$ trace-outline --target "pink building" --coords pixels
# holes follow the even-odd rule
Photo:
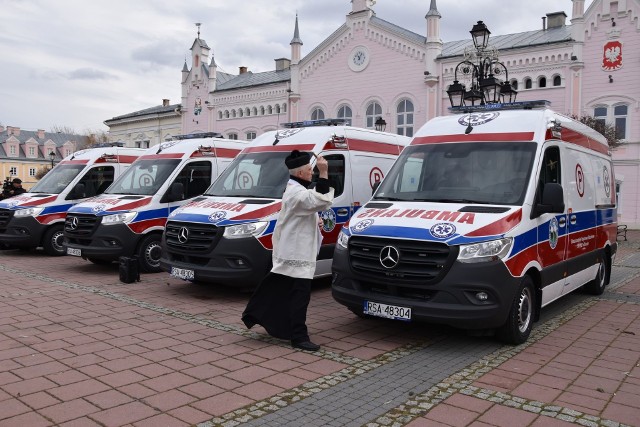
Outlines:
[[[386,130],[410,136],[430,118],[448,113],[449,102],[446,90],[453,81],[456,66],[473,47],[471,39],[444,42],[440,37],[441,15],[434,0],[428,10],[416,10],[425,14],[425,34],[418,34],[386,21],[375,14],[371,0],[353,0],[344,22],[320,44],[302,56],[302,33],[295,18],[290,58],[276,58],[274,71],[253,73],[242,65],[237,76],[218,71],[211,48],[198,35],[191,47],[191,68],[185,62],[182,73],[181,127],[183,133],[216,131],[233,138],[250,139],[285,122],[324,118],[345,118],[355,126],[372,128],[378,116],[386,121]],[[624,144],[613,152],[620,189],[620,222],[632,228],[640,228],[640,113],[640,0],[594,0],[586,11],[583,0],[564,0],[573,7],[569,18],[565,12],[548,13],[543,27],[515,34],[491,35],[490,43],[508,69],[508,78],[518,90],[518,101],[546,99],[557,112],[580,116],[590,115],[615,125]],[[484,20],[491,28],[491,15]],[[536,16],[531,26],[540,25]],[[401,74],[402,78],[390,79]]]

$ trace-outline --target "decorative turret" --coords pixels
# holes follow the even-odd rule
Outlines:
[[[375,5],[376,1],[374,0],[351,0],[352,4],[352,12],[350,13],[355,13],[365,11],[372,10],[372,7]]]
[[[210,93],[214,91],[215,91],[216,87],[217,79],[217,65],[215,61],[213,51],[211,54],[211,60],[209,64],[209,83],[208,88]]]
[[[431,0],[430,8],[425,17],[426,21],[426,41],[425,76],[425,81],[433,83],[437,82],[438,78],[437,73],[437,63],[436,59],[442,52],[443,43],[440,37],[440,23],[441,15],[437,9],[436,0]]]
[[[294,34],[292,39],[290,43],[291,47],[291,56],[292,60],[291,60],[293,64],[297,64],[300,60],[301,56],[301,47],[303,44],[299,34],[298,20],[298,16],[296,13]]]

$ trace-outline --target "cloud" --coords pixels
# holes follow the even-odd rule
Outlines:
[[[144,63],[146,65],[156,65],[164,67],[171,67],[176,68],[184,59],[184,55],[186,42],[184,40],[168,39],[151,42],[137,48],[131,50],[131,59]]]
[[[92,68],[80,68],[70,72],[66,74],[66,77],[71,80],[115,80],[119,79],[118,76],[99,70]]]

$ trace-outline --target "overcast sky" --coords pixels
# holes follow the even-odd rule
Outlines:
[[[0,124],[30,130],[67,126],[78,132],[108,129],[102,122],[113,117],[161,104],[163,98],[169,98],[172,104],[180,103],[180,72],[196,33],[195,22],[201,22],[201,36],[213,50],[217,64],[224,71],[236,74],[239,66],[246,66],[253,72],[274,70],[274,58],[290,57],[290,43],[297,11],[304,56],[340,26],[351,9],[350,0],[197,0],[183,1],[149,0],[0,0]],[[477,20],[483,20],[494,35],[541,29],[545,13],[564,11],[571,19],[572,1],[566,0],[436,0],[441,17],[441,33],[443,41],[470,39],[469,31]],[[378,0],[373,9],[378,17],[423,35],[426,30],[425,16],[431,0]]]

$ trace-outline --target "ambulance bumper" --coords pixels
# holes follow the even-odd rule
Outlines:
[[[333,261],[332,294],[336,301],[357,313],[363,313],[364,305],[366,301],[402,307],[411,309],[411,321],[437,323],[465,329],[492,329],[504,324],[521,278],[513,277],[502,262],[498,261],[483,263],[466,264],[455,261],[443,279],[436,283],[424,284],[403,284],[396,278],[379,277],[373,278],[355,274],[349,265],[346,249],[336,248]],[[482,298],[486,293],[486,301]]]
[[[37,221],[33,216],[20,218],[12,217],[9,221],[6,228],[0,230],[0,242],[11,247],[22,248],[35,248],[39,246],[43,235],[45,231],[50,224],[44,225]]]
[[[119,256],[132,256],[135,252],[141,235],[134,233],[129,227],[124,224],[116,224],[112,225],[98,225],[94,232],[88,236],[80,236],[64,231],[64,238],[65,253],[69,253],[68,249],[80,250],[80,256],[86,259],[88,258],[112,261],[118,260]]]
[[[262,246],[258,240],[252,237],[236,239],[221,238],[214,248],[208,253],[202,253],[194,254],[189,252],[172,249],[168,252],[165,237],[163,234],[162,245],[162,255],[160,261],[161,270],[171,273],[176,269],[192,270],[194,274],[193,281],[212,283],[234,288],[249,289],[255,288],[270,270],[272,265],[271,258],[271,251]]]

